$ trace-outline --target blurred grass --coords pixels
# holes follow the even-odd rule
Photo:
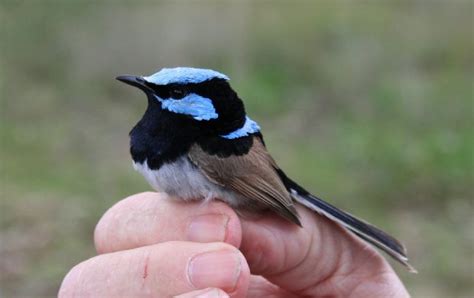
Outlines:
[[[473,295],[473,137],[473,3],[469,1],[397,1],[232,2],[216,2],[86,1],[4,1],[0,2],[1,39],[0,98],[1,215],[0,296],[54,296],[63,277],[70,267],[93,254],[92,235],[94,226],[104,211],[121,198],[150,188],[130,167],[127,133],[143,112],[145,104],[140,95],[117,84],[113,78],[122,73],[149,74],[165,66],[187,65],[217,69],[229,75],[235,88],[246,103],[248,112],[263,127],[269,149],[288,173],[317,194],[399,236],[408,245],[410,256],[421,274],[411,275],[394,265],[414,297],[468,297]]]

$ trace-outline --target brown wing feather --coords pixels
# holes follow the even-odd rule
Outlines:
[[[190,160],[213,182],[219,185],[224,186],[245,197],[255,201],[259,205],[263,205],[273,210],[285,218],[301,226],[292,198],[279,177],[275,170],[276,165],[264,146],[258,138],[254,138],[252,147],[246,155],[234,156],[223,158],[205,153],[199,145],[192,146],[188,155]]]

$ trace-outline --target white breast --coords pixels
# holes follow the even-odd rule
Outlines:
[[[185,200],[208,200],[218,198],[226,202],[232,206],[237,206],[243,203],[237,194],[209,181],[207,177],[203,175],[199,169],[190,162],[188,158],[184,156],[171,163],[167,163],[163,165],[157,170],[150,169],[146,160],[142,163],[134,163],[134,168],[143,175],[151,186],[157,191],[162,191],[172,196],[176,196]]]

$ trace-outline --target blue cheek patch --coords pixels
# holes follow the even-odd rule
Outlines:
[[[260,131],[260,127],[257,123],[246,116],[246,120],[243,126],[243,127],[240,128],[226,135],[220,136],[227,139],[234,139],[250,135],[250,134],[255,133]]]
[[[200,121],[205,120],[217,119],[218,115],[210,99],[201,96],[193,93],[191,93],[179,100],[170,98],[164,100],[159,97],[155,95],[155,97],[162,103],[162,108],[174,113],[187,115],[191,116],[196,120]]]
[[[143,77],[147,82],[159,85],[178,84],[199,83],[216,78],[220,79],[229,80],[229,78],[225,75],[216,71],[209,69],[203,69],[187,67],[178,67],[174,68],[164,68],[158,72],[150,76]]]

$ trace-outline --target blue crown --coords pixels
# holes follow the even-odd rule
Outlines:
[[[186,67],[178,67],[174,68],[164,68],[152,75],[143,78],[150,83],[158,85],[166,85],[174,83],[178,84],[199,83],[216,78],[218,79],[229,80],[229,78],[225,75],[216,71],[209,69],[205,69]]]

